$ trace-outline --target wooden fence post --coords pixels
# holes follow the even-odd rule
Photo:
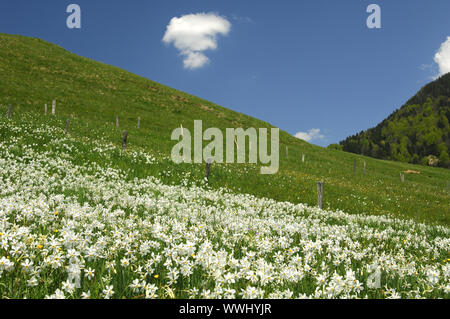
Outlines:
[[[206,161],[206,167],[205,176],[206,182],[209,182],[210,170],[211,165],[212,161],[211,157],[210,159],[209,157]]]
[[[304,164],[305,160],[305,155],[306,154],[302,153],[302,161]]]
[[[318,200],[318,206],[321,210],[323,206],[323,187],[324,183],[322,182],[317,182],[317,186]]]
[[[402,183],[404,183],[404,174],[402,173],[400,173],[400,178]]]
[[[120,127],[119,126],[119,119],[117,115],[116,117],[116,128]]]
[[[55,115],[56,109],[56,100],[53,100],[52,103],[52,115]]]
[[[65,130],[65,134],[68,134],[69,127],[70,123],[70,119],[67,119],[66,124]]]
[[[286,158],[288,158],[288,146],[286,146]]]
[[[47,115],[47,105],[46,103],[44,107],[45,115]]]
[[[127,139],[128,133],[129,132],[125,131],[123,133],[122,145],[124,150],[126,149],[127,145]]]
[[[363,166],[363,172],[365,176],[366,174],[366,161],[364,161]]]
[[[141,119],[139,116],[138,119],[137,127],[139,130],[140,126]]]
[[[11,118],[12,110],[13,107],[12,104],[9,104],[8,109],[8,115],[7,116],[9,120]]]

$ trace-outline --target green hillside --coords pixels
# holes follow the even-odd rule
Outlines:
[[[28,122],[32,125],[48,125],[63,131],[67,119],[71,119],[69,132],[72,137],[81,141],[86,141],[85,152],[77,153],[75,159],[80,162],[94,162],[103,167],[119,168],[126,171],[128,179],[156,176],[163,182],[174,184],[187,183],[203,185],[204,165],[174,164],[169,157],[171,149],[176,142],[170,140],[172,130],[181,126],[192,130],[194,120],[203,119],[203,127],[217,127],[223,129],[230,127],[271,127],[269,124],[119,69],[75,55],[57,46],[38,39],[0,34],[0,114],[6,115],[9,103],[13,105],[12,122]],[[213,164],[209,186],[213,189],[227,188],[235,192],[252,194],[258,197],[266,197],[281,201],[317,205],[316,182],[325,181],[324,208],[358,214],[389,215],[448,225],[450,221],[450,191],[446,185],[450,178],[450,171],[446,169],[420,166],[399,162],[390,162],[311,145],[280,131],[280,171],[275,175],[260,175],[258,165],[238,164]],[[121,136],[124,129],[129,132],[127,152],[148,152],[158,160],[158,165],[150,165],[141,161],[131,162],[129,158],[120,156]],[[116,155],[105,158],[94,148],[88,147],[92,142],[110,143],[117,148]],[[51,111],[51,102],[57,100],[56,116],[44,115],[44,103]],[[12,139],[15,131],[1,130],[0,139]],[[21,136],[25,141],[39,143],[35,136]],[[141,128],[136,127],[138,117],[141,117]],[[400,172],[406,176],[403,184],[400,179]],[[116,115],[119,119],[119,129],[115,125]],[[289,147],[288,158],[285,153],[285,146]],[[356,173],[353,169],[355,159],[357,166]],[[301,161],[305,153],[305,162]]]
[[[344,151],[385,159],[411,163],[450,168],[449,150],[450,146],[450,126],[449,122],[450,112],[450,73],[441,77],[423,88],[403,106],[374,128],[359,133],[346,139],[340,143]]]

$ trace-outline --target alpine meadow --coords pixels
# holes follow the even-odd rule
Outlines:
[[[270,124],[112,66],[73,54],[54,44],[35,38],[1,33],[0,38],[0,298],[123,298],[132,299],[157,298],[450,298],[450,172],[448,168],[448,116],[450,84],[448,74],[430,84],[381,126],[352,137],[339,144],[324,149],[279,130],[279,171],[274,175],[259,174],[264,163],[212,163],[205,178],[206,163],[174,163],[169,155],[176,142],[170,138],[175,127],[194,132],[194,121],[201,120],[204,127],[227,128],[276,128]],[[322,208],[318,207],[318,182],[323,182]],[[429,154],[440,159],[440,165],[427,166]],[[427,123],[436,129],[421,135],[417,133]]]

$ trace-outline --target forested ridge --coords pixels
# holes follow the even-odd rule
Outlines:
[[[393,113],[377,126],[349,137],[340,143],[340,147],[345,151],[383,159],[450,168],[449,148],[450,144],[450,127],[449,123],[450,107],[450,72],[422,88],[419,92],[404,105]]]

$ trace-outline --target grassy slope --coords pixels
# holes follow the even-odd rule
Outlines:
[[[15,115],[22,112],[34,112],[36,121],[48,121],[63,128],[66,118],[72,118],[71,134],[80,138],[100,139],[120,145],[121,130],[129,130],[129,149],[143,149],[152,153],[169,154],[174,142],[170,141],[170,135],[173,129],[181,125],[192,130],[194,119],[202,119],[204,127],[256,127],[270,127],[269,124],[151,81],[120,69],[77,56],[55,45],[36,39],[0,34],[0,112],[5,114],[8,104],[13,104]],[[210,184],[212,188],[226,187],[236,191],[282,200],[316,204],[316,181],[325,180],[325,208],[344,210],[348,212],[375,214],[389,214],[399,217],[408,217],[427,222],[450,224],[450,192],[445,186],[450,179],[450,171],[443,169],[424,167],[402,163],[383,161],[338,151],[321,148],[297,139],[284,132],[280,132],[280,171],[277,175],[267,176],[260,175],[256,167],[249,165],[214,165]],[[165,159],[161,159],[161,164],[150,168],[145,165],[131,164],[119,160],[100,164],[130,169],[130,177],[150,175],[158,176],[165,182],[177,183],[186,178],[194,182],[201,180],[204,167],[200,165],[176,165]],[[57,99],[57,117],[51,120],[43,116],[45,102],[51,110],[51,100]],[[407,170],[420,170],[421,174],[406,174],[405,183],[400,183],[399,172]],[[87,154],[79,160],[102,161],[94,154]],[[367,163],[367,174],[363,175],[361,167],[364,159]],[[138,115],[142,118],[141,130],[135,128]],[[358,172],[353,174],[353,159],[358,161]],[[114,128],[116,114],[120,119],[120,129]],[[289,159],[284,154],[285,144],[289,146]],[[301,153],[306,154],[306,163],[301,162]]]

